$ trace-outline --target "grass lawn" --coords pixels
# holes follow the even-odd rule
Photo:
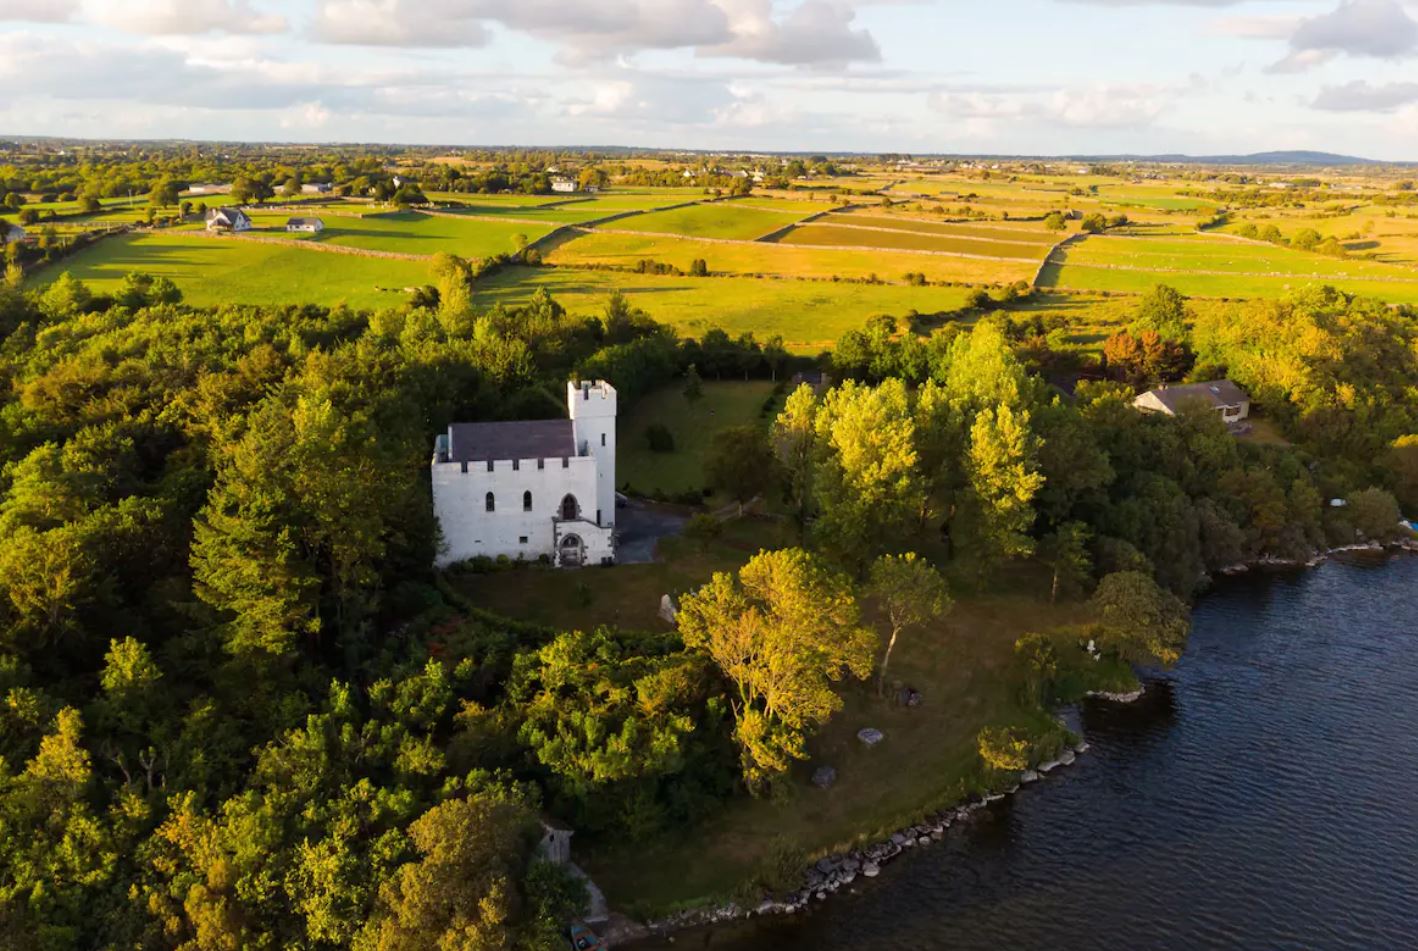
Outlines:
[[[516,235],[523,235],[529,240],[535,240],[552,230],[553,225],[538,226],[521,223],[503,223],[472,219],[466,220],[440,215],[429,215],[411,210],[358,218],[332,216],[325,221],[327,229],[315,238],[321,242],[357,248],[425,255],[446,252],[474,259],[517,251]]]
[[[691,238],[715,238],[739,240],[752,240],[787,226],[810,213],[791,210],[770,211],[756,205],[746,205],[735,202],[716,202],[651,213],[617,221],[611,226],[617,229],[682,235]]]
[[[617,419],[617,470],[623,485],[627,483],[640,493],[651,493],[657,490],[672,494],[705,487],[704,462],[713,437],[720,429],[738,425],[764,423],[766,418],[759,414],[764,402],[772,396],[774,384],[767,381],[705,381],[701,399],[692,403],[684,397],[680,386],[671,386],[642,398],[628,413]],[[657,423],[666,426],[674,437],[674,451],[666,454],[649,450],[645,432],[647,427]]]
[[[977,772],[976,735],[984,725],[1029,721],[1035,715],[1021,708],[1012,668],[1013,644],[1021,634],[1082,620],[1079,605],[1050,605],[1041,599],[1047,587],[1043,574],[1026,566],[993,580],[986,594],[960,596],[951,615],[928,630],[904,634],[893,657],[890,677],[921,691],[923,703],[910,709],[879,698],[870,684],[844,685],[845,707],[809,745],[810,761],[797,765],[782,797],[773,799],[736,798],[701,825],[642,844],[578,843],[578,860],[604,889],[612,906],[652,913],[724,896],[760,868],[778,844],[785,844],[810,857],[872,840],[964,795]],[[677,596],[705,582],[713,571],[733,568],[760,548],[792,544],[783,522],[752,520],[730,524],[723,538],[707,544],[678,538],[662,543],[667,563],[588,570],[589,605],[564,574],[549,570],[523,569],[512,584],[506,574],[464,577],[456,582],[476,604],[558,626],[618,623],[632,627],[664,629],[655,612],[662,593]],[[808,782],[813,767],[824,763],[836,767],[839,779],[830,790],[818,790]],[[883,730],[886,741],[868,750],[855,737],[867,725]]]
[[[595,264],[629,268],[646,259],[667,263],[687,272],[693,259],[704,259],[712,272],[735,274],[765,274],[789,277],[866,278],[875,275],[884,280],[901,280],[907,272],[924,273],[928,280],[980,284],[994,284],[1033,279],[1035,268],[1033,261],[996,261],[903,252],[884,254],[853,250],[845,251],[775,243],[729,244],[645,235],[594,233],[582,235],[555,248],[546,258],[552,264]]]
[[[711,328],[721,328],[733,338],[750,331],[761,341],[780,334],[791,351],[814,354],[829,346],[846,330],[860,328],[870,316],[883,313],[903,317],[913,310],[924,315],[961,308],[968,289],[956,287],[931,287],[743,277],[693,278],[565,268],[536,268],[508,267],[477,282],[475,300],[480,307],[499,302],[511,304],[524,302],[542,287],[573,314],[598,315],[617,289],[657,320],[672,325],[679,334],[698,337]]]
[[[424,262],[328,254],[250,241],[214,239],[174,232],[113,236],[35,273],[26,284],[43,288],[67,270],[99,294],[116,290],[125,274],[133,270],[170,278],[183,291],[186,302],[200,307],[227,303],[268,304],[333,304],[344,302],[355,308],[377,308],[402,305],[406,299],[401,288],[429,282],[428,267]]]
[[[821,221],[826,224],[871,226],[948,237],[971,237],[1010,243],[1019,242],[1050,247],[1059,240],[1060,234],[1046,231],[1038,222],[1012,226],[1006,223],[962,223],[941,221],[895,214],[888,215],[876,210],[835,213]]]

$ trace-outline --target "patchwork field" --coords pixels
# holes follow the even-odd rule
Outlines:
[[[586,315],[599,314],[612,294],[619,289],[632,304],[685,335],[698,336],[715,327],[735,337],[750,331],[761,341],[779,335],[791,351],[814,354],[830,346],[844,331],[861,327],[869,316],[884,313],[903,318],[912,312],[931,314],[956,310],[963,306],[967,288],[734,277],[692,278],[559,268],[508,268],[478,282],[475,301],[479,305],[522,303],[543,288],[572,313]]]
[[[311,303],[332,305],[343,302],[359,309],[397,306],[406,300],[403,288],[429,282],[429,266],[424,262],[322,253],[258,242],[210,238],[177,232],[113,236],[33,275],[30,285],[43,288],[67,270],[98,294],[116,290],[126,272],[137,271],[170,278],[181,289],[187,302],[204,307],[226,303],[277,304]]]
[[[972,237],[989,240],[1049,246],[1057,242],[1060,236],[1056,233],[1046,231],[1038,222],[1014,225],[999,222],[969,223],[936,220],[899,214],[885,214],[878,210],[865,209],[854,211],[834,213],[820,220],[825,224],[881,228],[948,237]]]
[[[1278,296],[1292,289],[1314,283],[1326,283],[1395,302],[1418,302],[1418,272],[1376,262],[1336,258],[1255,242],[1235,240],[1213,235],[1151,237],[1123,236],[1093,236],[1057,251],[1041,277],[1041,286],[1140,293],[1158,282],[1170,284],[1185,294],[1209,297],[1251,297]]]
[[[783,244],[834,247],[861,247],[891,251],[924,251],[1037,262],[1042,261],[1049,245],[1026,242],[1002,242],[966,234],[952,236],[861,225],[840,225],[830,222],[814,222],[807,225],[798,226],[776,240]]]
[[[519,246],[518,236],[532,242],[555,228],[551,223],[539,225],[521,221],[503,222],[430,214],[414,211],[384,213],[360,216],[317,209],[306,214],[321,217],[327,228],[318,234],[288,233],[283,230],[291,212],[251,212],[255,233],[271,233],[275,236],[362,249],[428,256],[444,251],[471,259],[515,252]],[[202,225],[193,223],[192,228],[200,229]]]
[[[1000,261],[903,251],[881,254],[866,250],[839,250],[778,243],[721,243],[647,235],[599,232],[581,235],[555,248],[546,258],[548,263],[633,268],[644,259],[663,263],[688,271],[693,260],[704,259],[712,272],[735,274],[764,274],[792,277],[862,279],[874,276],[887,281],[902,280],[905,273],[923,273],[928,280],[984,284],[1032,280],[1036,267],[1034,260]]]
[[[621,230],[651,233],[680,235],[691,238],[704,238],[738,240],[753,240],[788,226],[804,216],[803,212],[789,210],[779,211],[766,210],[762,205],[744,205],[737,202],[716,202],[650,213],[616,221],[612,227]]]

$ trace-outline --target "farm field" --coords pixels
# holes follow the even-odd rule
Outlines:
[[[635,216],[614,222],[613,227],[619,230],[682,235],[686,237],[738,240],[753,240],[787,226],[804,217],[803,212],[789,210],[781,211],[768,211],[757,205],[742,205],[737,202],[716,202]]]
[[[283,229],[292,212],[250,212],[256,232],[283,238],[372,250],[427,256],[443,252],[474,258],[516,252],[518,234],[534,241],[554,229],[552,224],[538,225],[521,222],[501,222],[426,214],[416,211],[383,213],[361,216],[337,213],[329,209],[312,209],[307,215],[322,218],[327,228],[318,234],[288,233]],[[192,223],[183,227],[201,231],[202,223]]]
[[[31,276],[27,286],[43,288],[67,270],[99,294],[116,291],[126,273],[134,271],[170,278],[182,291],[187,302],[201,307],[231,303],[260,304],[335,304],[343,302],[357,308],[378,308],[401,305],[407,299],[402,288],[428,283],[428,266],[424,262],[312,252],[286,246],[168,232],[110,237]]]
[[[632,305],[673,326],[679,334],[698,337],[711,328],[720,328],[734,338],[749,331],[762,341],[781,335],[788,350],[811,355],[829,347],[844,331],[860,328],[869,316],[884,313],[903,318],[912,312],[931,314],[961,309],[968,290],[957,287],[931,287],[743,277],[694,278],[561,268],[507,268],[478,282],[474,302],[479,306],[522,303],[543,288],[573,314],[598,315],[615,290],[623,293]]]
[[[763,423],[760,411],[765,401],[772,396],[774,384],[768,381],[709,381],[702,384],[702,398],[692,403],[683,396],[681,387],[670,387],[648,395],[617,421],[617,472],[628,475],[633,473],[633,489],[640,494],[663,492],[671,495],[705,488],[704,464],[714,434],[724,427]],[[646,428],[653,424],[666,426],[674,440],[674,451],[656,452],[649,449]]]
[[[1418,210],[1376,205],[1340,208],[1341,213],[1325,213],[1316,209],[1298,209],[1293,211],[1249,210],[1240,213],[1223,231],[1234,234],[1248,223],[1262,229],[1273,224],[1288,240],[1307,227],[1314,230],[1324,238],[1333,237],[1343,242],[1352,255],[1410,267],[1418,266]]]
[[[1333,284],[1351,292],[1367,294],[1397,303],[1418,301],[1418,273],[1375,262],[1338,259],[1264,244],[1199,235],[1188,237],[1091,237],[1061,250],[1045,268],[1040,283],[1045,287],[1139,293],[1158,283],[1167,283],[1187,295],[1210,297],[1273,297],[1309,284]]]
[[[1045,246],[1051,246],[1059,240],[1059,234],[1044,230],[1040,224],[1034,223],[1013,226],[1006,223],[980,223],[943,221],[895,214],[886,214],[873,210],[834,213],[821,220],[823,224],[883,228],[949,237],[967,236],[999,241],[1020,242]]]
[[[1042,260],[1049,246],[1037,243],[1010,242],[1006,243],[965,234],[954,236],[863,226],[842,225],[815,222],[810,224],[796,227],[777,239],[781,244],[835,247],[862,247],[887,251],[921,251],[980,256],[1038,262]]]
[[[704,259],[712,272],[735,274],[767,274],[790,277],[865,279],[874,275],[883,280],[902,280],[906,273],[923,273],[928,280],[978,284],[1007,283],[1032,279],[1037,265],[1032,260],[999,261],[903,251],[880,255],[869,251],[825,249],[777,243],[725,243],[601,231],[581,235],[551,250],[545,259],[551,264],[608,266],[631,269],[644,259],[667,263],[687,272],[694,259]]]

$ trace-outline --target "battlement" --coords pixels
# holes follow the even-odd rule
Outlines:
[[[567,403],[569,415],[572,419],[592,417],[615,417],[617,408],[617,394],[613,386],[604,380],[588,381],[570,380],[567,385]]]

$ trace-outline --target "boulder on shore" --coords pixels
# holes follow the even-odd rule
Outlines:
[[[868,747],[874,746],[879,743],[884,739],[884,734],[881,730],[874,728],[868,727],[858,731],[857,735],[859,740]]]

